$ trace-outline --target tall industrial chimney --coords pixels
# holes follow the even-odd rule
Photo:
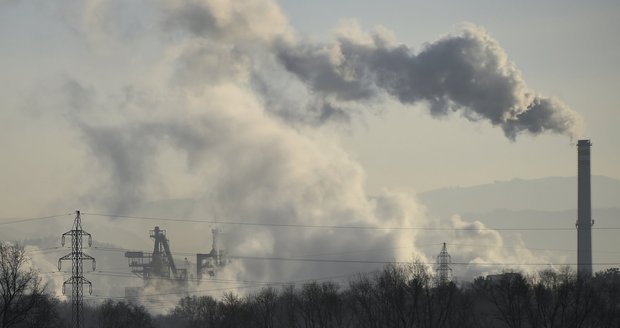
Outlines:
[[[591,228],[593,224],[591,217],[591,184],[590,153],[591,144],[590,140],[579,140],[577,144],[578,150],[578,213],[577,226],[578,252],[577,256],[578,268],[578,277],[590,277],[592,274],[592,239]]]

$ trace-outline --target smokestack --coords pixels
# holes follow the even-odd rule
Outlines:
[[[577,222],[578,240],[578,277],[590,277],[592,274],[592,247],[591,228],[593,224],[591,217],[591,183],[590,178],[591,174],[590,163],[590,152],[591,144],[590,140],[579,140],[577,145],[578,147],[578,218]]]

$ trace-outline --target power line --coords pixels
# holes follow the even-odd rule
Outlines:
[[[231,259],[250,260],[283,261],[281,262],[302,262],[325,263],[350,264],[375,264],[388,265],[392,264],[397,265],[411,264],[413,262],[409,261],[370,260],[338,259],[312,258],[298,257],[271,257],[249,256],[228,255],[227,257]],[[529,263],[518,263],[514,262],[502,263],[482,263],[460,262],[450,262],[454,265],[465,266],[517,266],[569,266],[576,265],[576,263],[555,263],[551,262]],[[103,249],[95,246],[95,249],[110,251],[122,252],[127,251],[126,249],[116,248],[109,248]],[[610,262],[593,262],[592,265],[620,265],[620,263]],[[420,263],[420,264],[429,265],[434,265],[435,263],[428,262]],[[191,255],[191,253],[174,253],[177,254]]]
[[[404,261],[372,260],[336,259],[298,257],[270,257],[248,256],[239,256],[231,255],[228,257],[232,259],[251,260],[280,261],[287,262],[300,262],[323,263],[354,264],[376,264],[389,265],[391,264],[398,265],[408,264],[412,262]],[[514,266],[518,267],[529,266],[554,266],[577,265],[574,263],[554,263],[550,262],[530,263],[482,263],[460,262],[454,262],[450,264],[462,266]],[[129,250],[122,248],[100,247],[92,247],[96,250],[103,251],[124,252]],[[118,276],[122,275],[132,277],[134,276],[130,273],[114,272],[108,272],[98,271],[96,275],[114,275]],[[610,262],[591,263],[594,265],[620,265],[620,263]],[[455,246],[469,246],[484,247],[489,245],[455,244],[451,244]],[[176,252],[177,255],[193,255],[193,253],[185,252]],[[509,248],[528,249],[524,247],[515,247],[501,246],[504,248]],[[420,263],[427,265],[431,265],[434,263]],[[438,245],[436,244],[429,244],[423,246]],[[545,249],[536,249],[539,250],[547,250]],[[564,250],[567,251],[575,251],[573,250]]]
[[[281,282],[265,281],[259,282],[255,285],[246,285],[230,287],[224,287],[212,289],[178,291],[172,292],[149,294],[145,294],[134,296],[119,296],[115,297],[98,295],[89,299],[101,298],[118,299],[133,299],[157,296],[175,295],[193,293],[206,293],[216,291],[259,287],[268,286],[276,286],[293,285],[299,283],[320,281],[355,276],[361,274],[366,274],[376,272],[376,270],[366,272],[359,272],[333,276],[296,280]],[[210,280],[206,280],[207,283]]]
[[[364,264],[385,264],[383,265],[395,264],[399,265],[406,264],[417,263],[425,265],[433,265],[436,263],[428,262],[395,261],[375,260],[358,260],[336,259],[297,258],[279,257],[265,257],[243,256],[227,256],[230,258],[253,260],[285,261],[307,262],[330,263],[341,263]],[[537,263],[482,263],[460,262],[450,262],[454,265],[493,266],[546,266],[551,265],[555,266],[576,265],[578,263],[559,263],[545,262]],[[591,263],[594,265],[620,265],[620,262],[616,263],[608,262],[601,262],[599,263]]]
[[[275,284],[285,284],[289,282],[283,281],[276,282],[272,281],[270,282],[251,280],[244,280],[224,279],[212,278],[206,279],[188,278],[187,281],[224,284],[230,283],[239,284],[252,284],[256,285]],[[93,275],[106,276],[125,278],[134,278],[142,280],[142,278],[132,273],[126,272],[110,271],[99,270],[92,272]],[[173,278],[165,277],[153,277],[148,280],[158,280],[167,281],[178,282],[178,280]]]
[[[509,231],[576,231],[571,227],[562,228],[544,227],[518,227],[514,228],[510,227],[501,228],[503,227],[465,228],[441,227],[405,227],[401,226],[395,227],[359,226],[333,225],[319,225],[297,224],[278,223],[262,222],[226,221],[214,220],[202,220],[190,218],[173,218],[157,217],[135,216],[95,213],[81,212],[84,214],[94,216],[156,221],[196,223],[227,225],[258,226],[293,228],[339,229],[374,230],[409,230],[432,231],[478,231],[482,230]],[[20,219],[4,218],[0,220],[13,220],[6,222],[0,222],[0,225],[5,225],[50,219],[70,215],[73,213],[60,214],[41,217],[25,218]],[[592,230],[620,230],[620,227],[593,227]]]
[[[158,221],[179,222],[227,225],[258,226],[278,227],[289,228],[309,228],[332,229],[347,229],[370,230],[412,230],[435,231],[474,231],[485,230],[508,231],[575,231],[575,228],[559,228],[545,227],[535,228],[531,227],[527,228],[464,228],[438,227],[388,227],[366,226],[323,225],[293,224],[281,223],[232,221],[206,220],[201,220],[190,218],[180,219],[176,218],[133,216],[96,213],[88,213],[84,212],[84,214],[95,216],[117,218]],[[596,227],[592,230],[620,230],[620,227]]]
[[[59,214],[40,217],[24,218],[1,218],[0,221],[4,221],[0,223],[0,225],[6,225],[11,224],[28,222],[33,221],[37,221],[66,216],[72,215],[74,213],[68,213],[64,214]],[[13,221],[3,222],[6,220],[11,220]]]
[[[35,249],[27,250],[24,252],[31,254],[45,253],[49,253],[64,250],[68,248],[64,247],[48,247],[46,248],[39,248]]]
[[[544,248],[534,248],[530,247],[512,246],[497,246],[493,245],[471,244],[464,244],[446,243],[451,246],[468,247],[489,247],[509,249],[518,249],[538,251],[548,251],[571,252],[577,252],[577,249],[566,249]],[[592,253],[601,253],[620,254],[620,251],[616,251],[600,250],[596,251],[596,250]]]
[[[377,252],[400,249],[411,249],[442,245],[443,243],[432,243],[434,244],[429,244],[406,247],[399,247],[363,250],[346,252],[325,253],[313,254],[309,254],[304,256],[325,256],[343,254],[368,253]],[[541,251],[552,251],[575,252],[577,250],[563,249],[530,248],[515,246],[492,246],[494,247],[510,249],[519,249]],[[91,248],[98,251],[124,252],[129,251],[137,251],[134,249],[103,247],[95,246]],[[490,247],[490,245],[460,244],[454,244],[448,243],[448,245],[464,247]],[[183,256],[188,256],[195,255],[195,252],[173,252],[172,255]],[[595,253],[607,253],[616,254],[620,253],[619,251],[595,251]],[[147,250],[137,250],[144,252],[150,252]],[[228,256],[233,258],[234,256]]]
[[[290,257],[269,257],[253,256],[231,255],[227,255],[227,257],[232,259],[255,260],[281,261],[302,262],[331,263],[371,264],[382,264],[386,265],[393,264],[409,264],[413,262],[409,261],[398,261],[376,260],[363,260],[341,259],[304,258]],[[572,265],[576,265],[576,263],[554,263],[550,262],[532,263],[481,263],[459,262],[451,262],[451,264],[460,265],[503,266],[544,266],[551,265],[555,266]],[[108,251],[123,252],[128,251],[128,249],[118,248],[113,248],[93,247],[94,249]],[[604,262],[592,263],[594,265],[620,265],[620,263]],[[194,253],[181,252],[177,252],[173,254],[190,255]],[[434,265],[435,263],[427,262],[429,263],[423,262],[424,265]]]
[[[427,244],[403,247],[394,247],[351,251],[307,254],[303,256],[326,256],[344,254],[357,254],[379,252],[402,249],[408,249],[423,248],[442,245],[442,243],[434,243],[430,244]],[[491,247],[507,249],[519,249],[535,251],[564,252],[576,252],[575,249],[538,248],[515,246],[501,246],[477,244],[446,243],[448,245],[462,247]],[[49,247],[25,251],[30,254],[47,253],[65,250],[66,248],[61,247]],[[118,252],[135,251],[135,249],[117,248],[109,247],[93,246],[92,249],[96,251],[109,251]],[[600,250],[594,250],[593,253],[610,254],[620,254],[620,251]],[[188,256],[195,255],[195,252],[173,252],[173,255],[182,256]],[[144,252],[150,252],[146,250],[141,250]]]

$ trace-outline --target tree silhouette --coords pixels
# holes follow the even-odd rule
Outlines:
[[[38,272],[33,268],[29,266],[29,261],[22,246],[3,243],[0,246],[0,313],[1,317],[0,323],[2,328],[12,327],[22,322],[42,299],[42,294],[45,288],[42,284]]]

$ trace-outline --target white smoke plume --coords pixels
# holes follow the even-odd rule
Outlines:
[[[222,225],[222,245],[230,255],[250,257],[317,258],[392,261],[406,261],[416,257],[430,263],[440,248],[423,251],[414,246],[422,231],[397,228],[435,225],[411,194],[387,189],[375,196],[366,193],[364,169],[337,144],[334,130],[316,124],[331,121],[347,121],[359,101],[375,100],[384,91],[405,103],[429,102],[433,116],[460,109],[471,120],[485,119],[502,128],[510,139],[522,131],[572,134],[577,122],[575,114],[559,102],[529,92],[515,67],[508,62],[502,48],[482,30],[474,27],[426,46],[418,55],[382,35],[348,34],[327,45],[300,41],[275,2],[267,0],[222,1],[156,1],[152,2],[90,1],[78,7],[71,1],[60,2],[73,9],[62,13],[68,39],[75,38],[85,54],[69,72],[54,72],[49,78],[58,88],[33,88],[32,95],[47,100],[35,103],[51,123],[63,119],[58,130],[67,129],[83,159],[78,173],[80,184],[79,207],[85,212],[84,227],[98,240],[129,249],[147,250],[153,246],[147,234],[156,224],[167,230],[173,252],[206,253],[210,250],[210,225],[88,216],[89,212],[143,216],[246,222],[257,226]],[[348,274],[378,269],[380,264],[237,259],[217,277],[231,280],[290,281]],[[485,237],[489,232],[482,228],[466,238],[488,238],[487,253],[468,254],[464,260],[500,261],[506,253],[491,252],[503,239]],[[259,224],[276,224],[371,227],[376,229],[294,228],[263,226]],[[59,235],[71,225],[68,220],[62,224],[44,223],[38,228]],[[97,267],[123,264],[122,252],[107,254]],[[49,210],[72,208],[76,202],[62,196]],[[118,293],[122,284],[93,279]],[[109,66],[99,68],[88,65],[95,58]],[[97,292],[106,295],[106,287],[96,285]],[[515,262],[532,254],[514,255]],[[465,223],[455,220],[451,226],[459,227]]]

